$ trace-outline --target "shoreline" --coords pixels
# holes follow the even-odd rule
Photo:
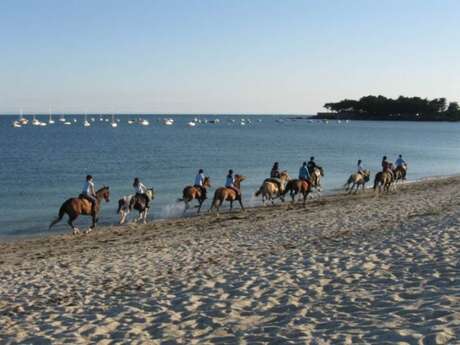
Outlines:
[[[12,234],[0,234],[0,243],[9,243],[19,241],[23,241],[46,238],[56,236],[65,236],[71,233],[70,227],[60,231],[53,230],[36,233]],[[161,224],[165,222],[193,219],[199,217],[204,217],[210,215],[206,210],[203,210],[201,214],[196,214],[193,207],[190,212],[185,215],[157,218],[150,219],[147,225],[157,224]],[[449,175],[428,176],[412,180],[407,180],[398,184],[398,186],[409,185],[416,183],[427,182],[449,179],[450,178],[460,177],[460,173],[456,173]],[[348,195],[343,188],[336,188],[322,192],[321,199],[333,197],[346,196]],[[97,232],[106,229],[114,229],[132,226],[143,226],[145,225],[131,223],[120,225],[117,222],[112,224],[105,224],[97,226],[95,230]],[[257,199],[257,205],[245,206],[245,210],[256,210],[264,207],[259,199]],[[275,203],[275,207],[283,207],[290,203],[290,200],[288,196],[285,203],[280,203],[280,199],[276,199]],[[225,202],[220,213],[222,215],[229,213],[228,206]],[[313,203],[319,199],[313,192],[313,198],[308,199],[307,204],[307,208],[309,203]],[[366,185],[365,191],[368,191],[372,189],[373,185],[372,178]],[[238,206],[236,206],[234,213],[241,211]],[[64,224],[67,216],[66,215],[61,223]],[[208,200],[212,200],[212,196],[209,196]],[[133,211],[135,215],[137,211]],[[250,200],[249,198],[246,202]]]

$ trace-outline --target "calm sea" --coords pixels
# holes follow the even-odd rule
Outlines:
[[[223,185],[228,168],[248,177],[241,188],[247,205],[258,204],[252,195],[269,172],[274,161],[279,161],[282,169],[287,169],[291,176],[296,176],[301,163],[313,155],[326,172],[323,182],[326,191],[335,191],[355,169],[356,161],[360,158],[373,173],[379,169],[382,156],[386,155],[393,161],[400,152],[410,164],[409,178],[413,180],[428,177],[460,173],[460,123],[354,122],[310,122],[306,120],[292,120],[279,116],[198,116],[203,120],[221,119],[219,124],[199,124],[192,129],[186,125],[194,116],[171,116],[175,121],[174,126],[166,126],[159,122],[161,116],[142,116],[150,121],[150,126],[129,125],[127,121],[135,116],[120,115],[118,128],[112,128],[108,122],[96,120],[90,128],[84,128],[81,116],[66,116],[77,121],[68,127],[59,122],[45,127],[28,126],[20,128],[12,128],[10,123],[18,117],[0,116],[0,175],[1,179],[0,200],[0,236],[45,234],[50,221],[55,217],[62,201],[79,193],[86,175],[93,174],[96,186],[109,185],[112,192],[110,204],[104,204],[100,220],[102,224],[116,223],[117,199],[132,192],[132,180],[136,175],[147,185],[155,187],[156,195],[151,214],[152,219],[181,216],[183,206],[176,203],[184,186],[192,183],[198,169],[203,168],[212,181],[211,196],[215,187]],[[82,217],[76,224],[84,228],[90,221]],[[68,230],[64,222],[51,231]],[[241,126],[242,117],[252,122]],[[47,117],[38,117],[45,122]]]

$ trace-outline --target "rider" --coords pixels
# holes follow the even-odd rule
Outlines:
[[[282,187],[282,184],[280,179],[281,175],[279,169],[279,164],[278,162],[274,162],[273,166],[270,173],[270,178],[265,179],[264,183],[265,182],[271,182],[276,184],[281,191]]]
[[[141,183],[138,177],[135,177],[134,180],[133,185],[136,196],[140,196],[142,195],[146,197],[146,208],[149,208],[149,203],[150,199],[148,195],[147,194],[147,187]]]
[[[303,163],[299,170],[299,179],[301,180],[308,181],[310,177],[307,166],[307,162],[303,162]]]
[[[395,162],[395,164],[396,168],[397,168],[401,167],[403,172],[403,177],[402,175],[403,181],[406,177],[407,164],[405,160],[403,159],[401,153],[400,155],[399,153],[398,158]]]
[[[275,162],[271,170],[270,177],[271,178],[280,178],[279,163],[277,162]]]
[[[228,174],[226,177],[225,187],[228,188],[232,189],[236,192],[238,197],[241,196],[241,192],[240,191],[235,185],[235,180],[233,175],[233,171],[231,168],[228,172]]]
[[[204,180],[205,178],[203,169],[199,169],[198,173],[195,178],[194,187],[200,189],[201,193],[201,199],[203,199],[203,200],[207,199],[206,193],[206,189],[204,186]]]
[[[364,176],[365,169],[363,168],[362,161],[360,158],[357,163],[357,173],[361,175],[362,176]]]
[[[382,170],[383,172],[387,171],[388,172],[394,177],[394,175],[392,169],[392,164],[387,160],[387,156],[383,156],[381,166],[382,164]]]
[[[318,167],[315,161],[314,162],[315,158],[312,156],[309,161],[307,165],[308,171],[310,175],[313,173],[314,169]]]
[[[81,192],[82,197],[91,202],[91,213],[93,216],[96,212],[96,205],[97,201],[96,196],[94,183],[93,181],[93,177],[90,175],[86,175],[86,180],[83,186],[82,193]]]

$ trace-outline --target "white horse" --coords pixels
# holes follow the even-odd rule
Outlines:
[[[118,201],[118,208],[117,212],[120,216],[120,220],[119,223],[120,225],[124,224],[126,220],[128,215],[133,208],[139,211],[138,217],[134,219],[134,222],[141,222],[146,225],[147,221],[147,218],[149,207],[145,207],[145,202],[138,199],[134,193],[130,195],[124,196]],[[147,190],[146,195],[151,202],[154,198],[154,192],[152,188]]]

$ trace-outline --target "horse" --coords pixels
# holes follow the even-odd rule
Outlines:
[[[373,186],[374,192],[379,186],[379,191],[381,191],[388,192],[390,191],[391,184],[394,182],[394,178],[390,171],[384,171],[382,172],[378,172],[375,177],[374,182],[374,188]]]
[[[147,207],[147,203],[153,200],[155,194],[153,188],[148,188],[145,194],[137,194],[125,196],[118,200],[118,208],[116,213],[120,215],[120,219],[119,224],[121,225],[125,223],[128,214],[134,209],[139,212],[138,217],[133,222],[141,222],[146,225],[147,221],[147,218],[149,207]]]
[[[204,204],[205,198],[202,194],[202,190],[198,187],[192,186],[186,186],[183,190],[183,197],[180,199],[178,199],[178,202],[185,202],[184,215],[187,210],[188,210],[190,206],[189,203],[195,199],[199,200],[198,201],[198,208],[197,212],[199,215],[203,202]],[[203,184],[203,188],[206,189],[211,187],[211,183],[210,178],[206,176],[204,179]]]
[[[408,166],[399,165],[401,166],[396,167],[393,171],[395,182],[396,184],[398,181],[402,181],[406,179],[407,167]]]
[[[308,195],[311,191],[311,182],[308,180],[297,179],[293,179],[288,181],[284,190],[283,195],[287,194],[287,192],[290,192],[290,195],[292,199],[292,204],[293,202],[294,204],[296,195],[300,193],[303,197],[303,205],[305,205]]]
[[[270,178],[265,180],[262,185],[259,189],[255,194],[256,197],[262,194],[262,201],[264,205],[267,200],[271,201],[274,206],[274,201],[278,196],[283,202],[284,200],[283,195],[284,189],[289,178],[287,171],[280,172],[279,183]]]
[[[215,209],[217,213],[220,207],[224,201],[230,201],[230,211],[232,211],[234,201],[238,201],[242,210],[244,211],[244,209],[241,198],[241,192],[238,194],[234,189],[226,187],[220,187],[215,191],[212,203],[209,212]],[[240,175],[236,174],[234,183],[236,188],[241,191],[240,187],[242,181],[244,181],[247,177]]]
[[[365,185],[370,179],[370,172],[369,170],[365,170],[360,173],[356,173],[352,174],[344,185],[345,190],[349,192],[351,194],[356,186],[355,193],[359,192],[358,191],[360,186],[362,186],[362,190],[364,191]],[[351,189],[350,187],[351,184]]]
[[[49,229],[62,220],[63,217],[66,213],[68,216],[68,224],[72,228],[74,236],[81,231],[72,224],[77,219],[79,215],[90,215],[92,218],[92,223],[90,227],[86,232],[87,234],[94,229],[96,225],[97,221],[97,216],[100,210],[102,199],[109,203],[110,199],[110,191],[108,186],[104,186],[96,192],[96,200],[95,211],[96,212],[92,213],[91,202],[80,195],[79,197],[67,199],[61,206],[59,210],[58,217],[50,223]]]
[[[309,179],[312,188],[315,188],[316,192],[320,195],[321,190],[321,177],[325,176],[324,175],[324,171],[322,167],[314,167]]]

